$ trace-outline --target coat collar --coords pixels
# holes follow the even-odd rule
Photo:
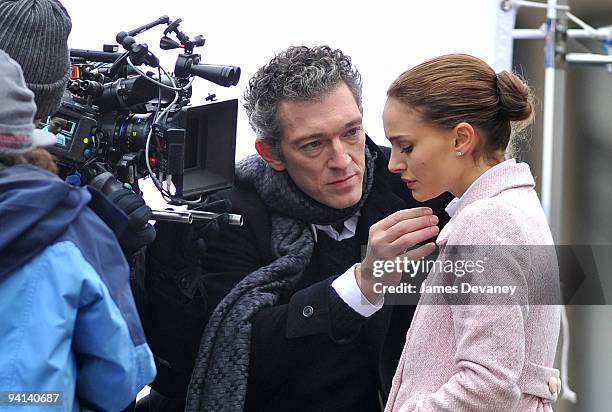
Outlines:
[[[451,216],[451,221],[440,233],[437,240],[438,245],[446,244],[451,230],[454,217],[460,214],[463,209],[478,200],[492,198],[507,190],[522,187],[535,187],[535,183],[529,167],[526,163],[516,163],[515,159],[511,159],[501,163],[490,169],[473,182],[461,198],[456,198],[451,201],[446,209],[447,213]]]

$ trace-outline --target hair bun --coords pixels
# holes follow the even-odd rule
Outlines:
[[[534,113],[533,95],[531,90],[523,80],[515,74],[509,72],[505,70],[497,74],[497,86],[499,98],[499,106],[501,115],[509,121],[518,121],[531,120]]]

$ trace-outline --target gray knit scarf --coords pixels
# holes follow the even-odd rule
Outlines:
[[[251,317],[261,309],[275,305],[281,293],[290,290],[296,285],[309,262],[314,248],[314,240],[309,224],[331,224],[343,222],[361,208],[370,193],[374,175],[375,159],[366,145],[366,171],[363,181],[363,196],[356,205],[345,209],[334,209],[317,202],[300,190],[286,172],[273,171],[258,155],[247,157],[236,166],[236,184],[253,186],[270,212],[271,216],[271,246],[275,261],[249,274],[238,283],[215,309],[204,331],[188,390],[186,405],[186,412],[242,411],[245,405],[249,367],[251,335]]]

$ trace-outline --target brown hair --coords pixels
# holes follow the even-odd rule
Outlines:
[[[46,150],[42,148],[36,148],[25,153],[18,155],[0,155],[0,163],[6,166],[11,166],[21,164],[28,164],[36,166],[56,174],[58,173],[58,169],[51,154]]]
[[[461,54],[450,54],[437,57],[420,64],[402,73],[392,84],[386,95],[410,106],[422,115],[424,120],[443,128],[451,129],[462,122],[466,122],[477,128],[485,137],[484,151],[486,155],[501,149],[505,150],[509,143],[513,131],[518,132],[530,124],[534,115],[533,95],[526,83],[515,74],[505,71],[496,74],[494,70],[483,61],[473,56]]]

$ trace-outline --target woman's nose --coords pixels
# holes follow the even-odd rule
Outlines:
[[[388,165],[388,170],[392,173],[400,173],[406,169],[405,163],[399,159],[397,154],[395,150],[393,149],[392,148],[391,154]]]

